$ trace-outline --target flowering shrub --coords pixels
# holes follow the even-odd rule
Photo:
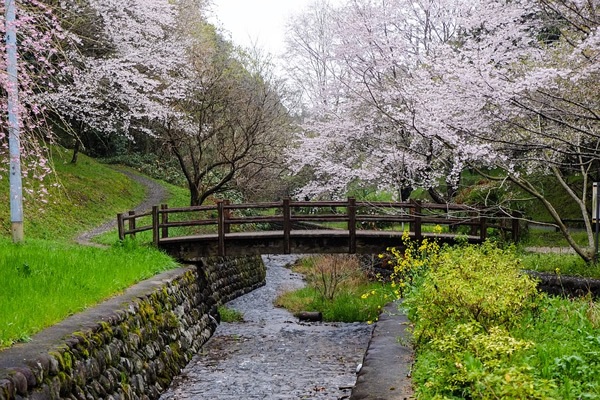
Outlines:
[[[378,256],[381,260],[393,269],[390,277],[392,292],[391,300],[404,297],[417,283],[419,279],[427,269],[437,264],[440,253],[440,247],[436,240],[424,239],[419,243],[411,239],[408,231],[405,231],[402,237],[403,246],[387,248],[387,253]],[[435,226],[434,233],[441,233],[441,226]],[[365,299],[369,296],[376,293],[370,292],[363,294],[362,298]]]
[[[512,327],[522,317],[523,313],[536,306],[537,292],[535,281],[526,274],[521,273],[518,260],[513,249],[500,249],[490,241],[478,246],[464,246],[446,249],[437,256],[436,267],[428,271],[425,281],[406,302],[410,317],[417,322],[414,333],[417,340],[426,341],[437,338],[445,333],[448,324],[465,323],[477,323],[487,332],[494,326]]]
[[[546,398],[554,388],[553,382],[535,376],[531,367],[525,364],[513,364],[512,360],[535,346],[534,342],[515,337],[510,329],[519,325],[525,316],[538,308],[540,296],[537,292],[535,281],[520,271],[519,262],[513,249],[500,249],[489,241],[479,246],[463,246],[444,249],[437,257],[435,268],[431,268],[426,272],[422,283],[410,293],[404,304],[407,308],[411,319],[415,323],[413,332],[418,351],[415,379],[418,384],[421,397],[426,398],[442,394],[481,399],[504,398]]]

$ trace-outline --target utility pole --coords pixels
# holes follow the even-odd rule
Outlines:
[[[23,210],[22,187],[21,164],[19,108],[18,89],[19,85],[17,71],[17,50],[16,27],[16,0],[5,0],[5,25],[6,33],[5,38],[7,62],[8,84],[7,92],[8,96],[8,122],[10,165],[9,177],[10,183],[10,201],[11,225],[13,242],[17,243],[23,241],[24,236],[23,227]]]

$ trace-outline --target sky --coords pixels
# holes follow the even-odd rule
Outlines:
[[[237,44],[248,47],[257,42],[260,47],[273,55],[280,55],[284,49],[284,43],[285,25],[289,16],[300,11],[309,5],[313,0],[212,0],[214,16],[209,20],[230,32],[232,41]]]

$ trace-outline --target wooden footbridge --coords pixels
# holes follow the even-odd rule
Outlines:
[[[491,218],[475,208],[456,204],[443,205],[417,202],[364,202],[350,198],[345,201],[293,201],[288,199],[278,202],[243,204],[231,204],[227,201],[221,201],[214,205],[179,208],[170,208],[166,205],[154,206],[151,212],[137,214],[132,211],[117,216],[120,240],[130,236],[152,234],[153,243],[179,260],[191,262],[207,256],[235,256],[257,254],[361,253],[377,254],[392,246],[401,247],[404,231],[413,239],[435,238],[441,243],[454,243],[458,240],[479,243],[485,240],[490,230],[497,229],[516,240],[518,236],[518,220]]]

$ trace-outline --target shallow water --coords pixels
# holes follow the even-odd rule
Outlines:
[[[160,399],[347,399],[355,382],[357,365],[361,363],[371,335],[372,326],[361,323],[301,323],[287,311],[273,306],[273,301],[280,292],[302,287],[304,283],[301,276],[284,267],[293,262],[298,256],[263,256],[267,271],[266,285],[227,304],[229,308],[243,312],[245,321],[240,323],[222,323],[200,352],[174,381]]]

